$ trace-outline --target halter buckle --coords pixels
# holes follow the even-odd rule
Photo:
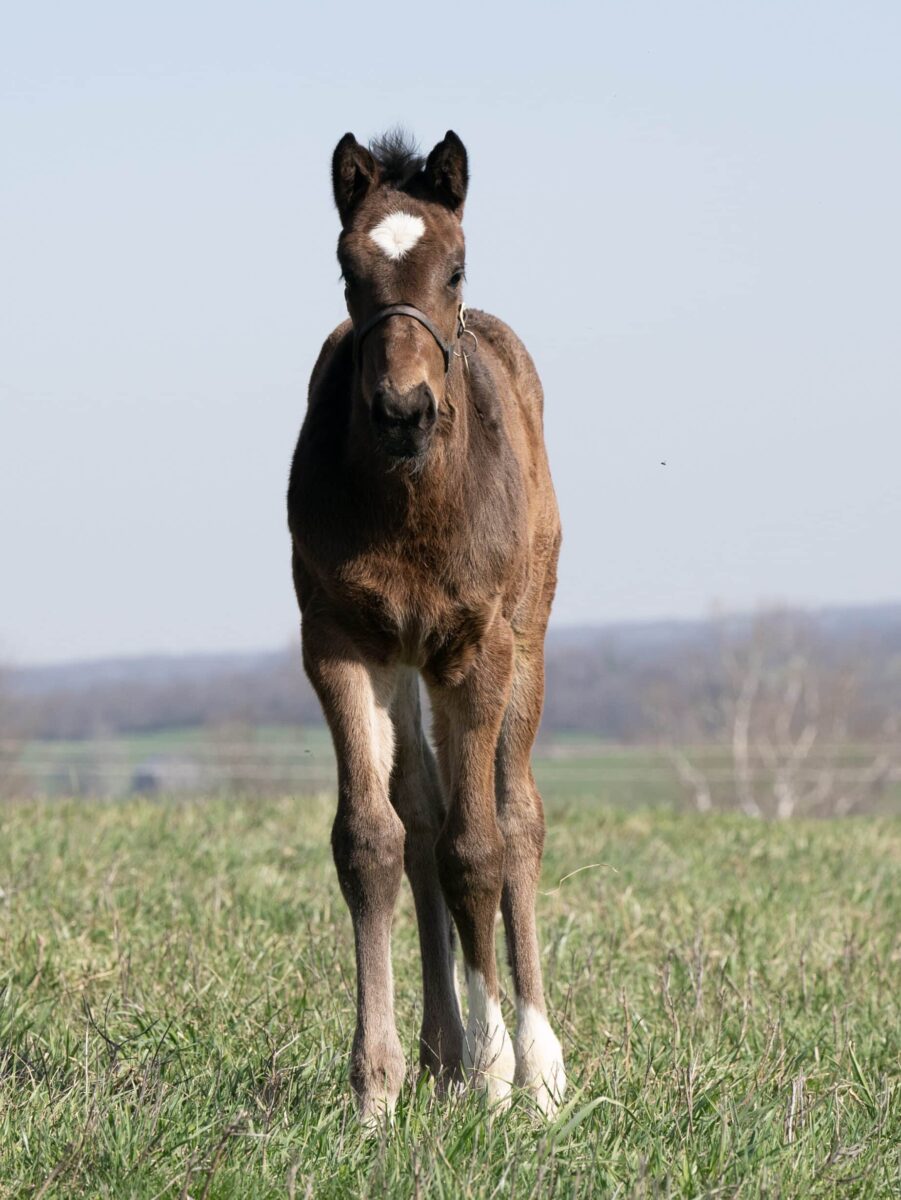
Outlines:
[[[464,302],[461,302],[458,312],[458,319],[457,340],[462,342],[463,335],[467,335],[471,338],[473,343],[471,353],[475,352],[478,348],[478,339],[475,333],[467,328],[466,321],[466,306]],[[465,364],[468,362],[469,354],[463,349],[461,344],[461,348],[453,351],[455,357],[463,358]]]

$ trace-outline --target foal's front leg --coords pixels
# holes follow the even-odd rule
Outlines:
[[[442,887],[458,930],[465,963],[469,1010],[463,1050],[464,1066],[475,1086],[485,1089],[491,1102],[507,1103],[514,1078],[515,1062],[513,1047],[501,1013],[495,949],[495,924],[504,878],[504,842],[497,819],[494,781],[496,741],[509,695],[512,670],[512,634],[507,624],[497,621],[481,643],[474,662],[461,682],[440,682],[430,685],[434,712],[437,748],[448,799],[448,813],[435,849]]]
[[[350,1080],[363,1121],[372,1124],[393,1111],[405,1074],[405,1059],[395,1026],[390,940],[392,917],[403,874],[404,854],[404,826],[388,800],[393,751],[393,731],[389,713],[395,672],[366,663],[338,630],[310,622],[304,626],[304,662],[325,711],[334,741],[338,767],[338,805],[332,833],[333,852],[342,891],[351,912],[355,937],[357,976],[357,1019],[350,1064]]]

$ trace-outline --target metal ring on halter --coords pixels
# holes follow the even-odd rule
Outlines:
[[[465,361],[469,356],[466,351],[462,349],[462,339],[464,335],[468,335],[473,341],[473,346],[470,354],[474,352],[478,349],[478,339],[476,334],[467,328],[463,328],[459,335],[458,339],[461,343],[461,350],[454,350],[455,357],[462,357]]]
[[[468,329],[466,323],[466,306],[464,302],[461,302],[458,312],[458,327],[457,340],[462,341],[463,336],[468,334],[472,338],[474,343],[472,353],[478,349],[478,339],[474,332]],[[469,356],[462,348],[459,350],[454,350],[454,355],[467,361]]]

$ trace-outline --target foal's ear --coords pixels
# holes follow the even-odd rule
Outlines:
[[[451,209],[461,219],[468,186],[468,160],[466,150],[461,140],[453,131],[449,130],[442,141],[437,144],[430,153],[427,160],[424,173],[426,186],[436,199]]]
[[[358,205],[379,181],[378,166],[372,154],[357,142],[354,135],[349,132],[344,135],[335,148],[332,163],[332,177],[334,197],[342,223],[346,225]]]

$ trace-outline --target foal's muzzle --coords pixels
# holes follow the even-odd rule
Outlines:
[[[389,456],[399,458],[417,457],[425,450],[437,420],[437,404],[431,388],[423,382],[403,394],[399,394],[387,381],[379,387],[372,397],[371,414],[380,444]]]

